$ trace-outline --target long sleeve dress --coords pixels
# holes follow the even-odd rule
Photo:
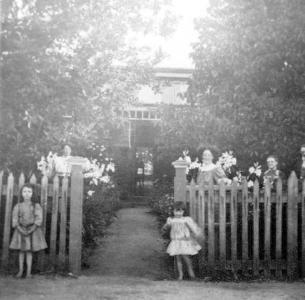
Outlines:
[[[23,202],[16,205],[13,210],[12,217],[12,226],[14,229],[14,231],[10,245],[10,249],[25,251],[31,251],[35,252],[47,248],[47,244],[43,233],[41,229],[42,222],[43,218],[42,208],[38,203],[34,204],[26,204]],[[30,234],[24,235],[19,231],[17,227],[20,226],[24,231],[28,231],[33,224],[37,226],[35,230]]]
[[[199,173],[197,181],[199,185],[208,185],[212,180],[213,184],[218,184],[220,179],[222,179],[226,178],[226,175],[222,168],[217,166],[214,164],[204,166],[203,164],[199,171]]]
[[[201,234],[201,230],[193,220],[191,217],[172,218],[170,216],[165,224],[163,229],[170,228],[170,235],[171,241],[168,247],[166,252],[171,256],[178,255],[193,255],[197,254],[201,247],[198,243],[191,235],[199,236]]]

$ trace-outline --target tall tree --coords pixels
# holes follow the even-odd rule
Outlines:
[[[275,153],[282,159],[282,167],[292,170],[299,146],[305,141],[305,84],[305,2],[300,0],[219,0],[212,1],[207,15],[196,22],[196,26],[199,36],[199,42],[194,45],[192,56],[195,63],[195,71],[188,93],[189,107],[185,108],[187,114],[181,115],[165,127],[164,132],[175,131],[180,140],[186,139],[189,144],[197,146],[201,144],[218,150],[233,149],[237,154],[242,165],[249,165],[249,160],[264,160],[268,154]]]
[[[115,109],[120,109],[127,103],[134,100],[134,92],[140,84],[149,80],[149,71],[156,58],[152,57],[148,60],[142,60],[140,54],[144,50],[128,42],[129,32],[150,30],[152,27],[161,32],[160,27],[153,26],[155,15],[163,9],[167,18],[169,0],[149,0],[145,1],[131,0],[56,0],[52,1],[44,0],[35,1],[12,0],[7,2],[6,15],[2,20],[1,68],[3,76],[3,109],[5,113],[5,124],[1,131],[0,164],[9,168],[16,167],[29,169],[33,164],[33,159],[54,146],[64,142],[80,144],[96,138],[101,140],[109,138],[109,132],[120,124]]]

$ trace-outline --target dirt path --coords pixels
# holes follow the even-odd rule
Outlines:
[[[245,283],[213,283],[195,282],[187,281],[179,282],[172,280],[158,280],[167,276],[163,263],[163,242],[159,236],[156,224],[156,219],[150,214],[148,209],[141,208],[123,209],[118,213],[118,219],[110,226],[108,236],[102,240],[101,244],[91,259],[91,268],[85,272],[77,279],[54,276],[36,276],[30,280],[17,280],[12,277],[0,277],[0,299],[57,299],[84,299],[88,300],[93,299],[115,300],[119,299],[134,300],[143,300],[148,299],[165,300],[206,299],[217,300],[266,299],[271,300],[286,299],[305,299],[305,283],[301,282],[289,283],[281,282]]]
[[[164,243],[159,234],[156,218],[151,214],[149,208],[128,208],[120,210],[117,215],[117,220],[109,228],[107,237],[101,240],[101,244],[99,248],[89,260],[90,268],[85,274],[87,275],[120,276],[137,277],[153,279],[168,278],[169,274],[164,274],[165,267],[163,263],[165,254],[164,251]]]

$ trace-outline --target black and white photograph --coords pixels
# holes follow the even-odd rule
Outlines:
[[[0,0],[0,300],[220,300],[305,300],[305,0]]]

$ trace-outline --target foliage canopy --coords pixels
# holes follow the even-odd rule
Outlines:
[[[146,1],[130,0],[104,0],[100,1],[88,0],[41,0],[37,1],[9,0],[3,3],[2,29],[1,34],[2,41],[0,58],[2,75],[3,99],[2,103],[4,123],[1,130],[0,166],[9,168],[29,170],[42,153],[50,150],[57,151],[62,148],[62,143],[71,143],[74,149],[96,139],[100,141],[109,141],[111,132],[123,124],[115,112],[134,99],[134,92],[140,84],[149,80],[151,66],[157,61],[158,57],[143,58],[144,49],[131,44],[128,39],[130,32],[145,32],[153,29],[162,34],[160,24],[169,32],[172,18],[168,18],[168,0],[150,0]],[[156,16],[162,10],[164,18],[159,18],[159,27],[155,25]]]
[[[280,159],[280,167],[287,171],[294,169],[300,145],[305,142],[305,39],[305,2],[300,0],[219,0],[212,1],[207,15],[195,22],[200,41],[193,46],[192,57],[195,63],[195,69],[188,93],[189,106],[176,110],[164,109],[163,133],[166,141],[172,145],[188,145],[192,147],[210,147],[217,155],[222,151],[232,149],[244,168],[249,166],[254,160],[265,161],[267,154],[277,154]]]

